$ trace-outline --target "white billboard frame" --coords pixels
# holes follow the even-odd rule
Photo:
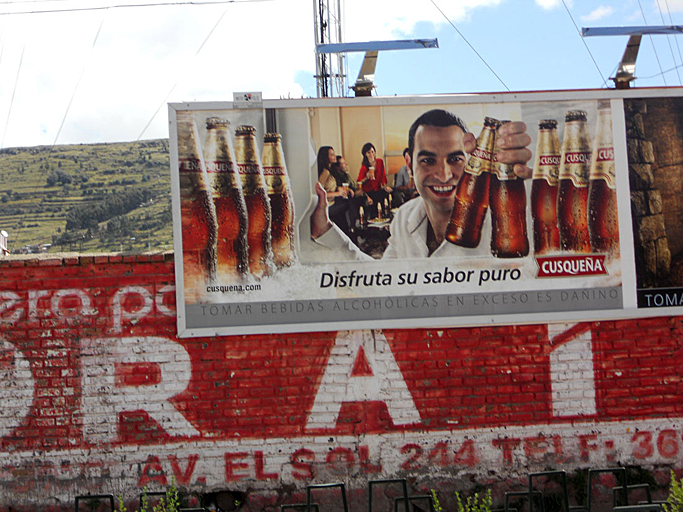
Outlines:
[[[264,130],[266,109],[286,110],[295,109],[312,112],[316,109],[358,107],[420,107],[425,110],[447,106],[483,105],[483,109],[511,105],[524,105],[543,102],[587,102],[611,99],[619,216],[621,258],[620,307],[611,309],[570,309],[547,311],[505,313],[386,318],[380,313],[371,318],[361,318],[336,320],[323,317],[317,320],[296,321],[296,310],[290,310],[287,322],[267,323],[252,322],[241,325],[200,325],[188,323],[188,305],[183,282],[182,256],[183,252],[180,222],[180,195],[176,112],[187,111],[197,114],[198,119],[205,115],[216,115],[237,110],[232,102],[169,103],[170,143],[174,246],[176,258],[175,272],[178,334],[182,337],[325,331],[376,328],[425,328],[506,324],[524,324],[553,321],[576,321],[607,320],[680,314],[680,307],[664,307],[655,309],[638,309],[636,295],[636,274],[630,202],[625,120],[623,101],[629,99],[668,97],[683,97],[683,88],[656,88],[651,89],[609,90],[583,90],[477,94],[434,95],[418,96],[279,100],[263,100],[263,109],[240,109],[240,113],[256,119]],[[297,226],[303,221],[302,209],[308,214],[317,202],[313,189],[313,181],[309,178],[308,202],[301,209],[301,199],[297,205]],[[263,301],[242,302],[238,300],[227,302],[234,305],[259,304]],[[297,251],[303,250],[297,236]],[[288,162],[290,177],[294,171]],[[206,302],[207,308],[215,303]]]

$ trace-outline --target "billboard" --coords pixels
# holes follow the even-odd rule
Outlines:
[[[677,248],[666,238],[666,214],[674,221],[677,209],[667,209],[654,191],[658,162],[675,161],[671,142],[652,144],[650,140],[678,127],[677,109],[656,102],[679,101],[679,89],[640,90],[309,100],[265,100],[254,109],[228,102],[169,104],[175,252],[179,335],[194,336],[393,327],[427,327],[629,317],[667,311],[683,293],[683,277],[670,293],[672,262],[664,266],[662,254]],[[673,201],[683,180],[674,177],[662,184]],[[631,195],[642,211],[631,215]]]

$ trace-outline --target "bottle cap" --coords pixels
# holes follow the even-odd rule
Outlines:
[[[255,127],[247,125],[241,125],[236,128],[235,133],[235,134],[239,136],[242,135],[254,135],[256,131]]]
[[[271,133],[266,133],[264,136],[264,142],[268,143],[272,143],[277,142],[281,140],[281,136],[279,133],[269,132]]]
[[[210,117],[206,119],[206,128],[209,129],[217,127],[225,127],[229,125],[229,120],[216,117]]]
[[[484,126],[487,127],[492,127],[496,128],[500,125],[500,121],[494,118],[489,117],[485,117],[484,120]]]
[[[587,112],[580,110],[573,110],[567,112],[565,116],[565,122],[580,121],[587,121]]]
[[[553,119],[544,119],[539,121],[539,129],[556,129],[557,127],[557,121]]]

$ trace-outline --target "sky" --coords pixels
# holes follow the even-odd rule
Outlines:
[[[315,97],[314,0],[249,0],[230,2],[215,0],[131,0],[0,0],[0,147],[127,141],[168,137],[168,103],[188,101],[231,101],[234,92],[261,91],[264,98]],[[422,94],[574,89],[614,87],[611,79],[626,47],[628,36],[580,38],[577,27],[683,24],[683,0],[342,0],[344,41],[438,38],[440,48],[380,52],[375,75],[376,94],[383,96]],[[645,36],[642,42],[636,69],[636,87],[682,86],[683,82],[683,36]],[[348,54],[348,83],[353,83],[361,66],[362,54]]]

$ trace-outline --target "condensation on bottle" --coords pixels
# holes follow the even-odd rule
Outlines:
[[[524,181],[514,173],[514,165],[500,163],[494,155],[490,181],[489,202],[491,210],[492,230],[491,251],[494,256],[500,258],[517,258],[526,256],[529,252],[529,244],[527,232],[526,190]],[[501,126],[510,121],[501,121]]]
[[[470,248],[477,247],[480,243],[483,224],[488,209],[490,181],[495,140],[495,132],[500,122],[492,117],[485,117],[484,126],[476,142],[476,148],[468,159],[465,171],[458,182],[456,190],[454,206],[445,236],[448,241],[457,245]]]
[[[198,131],[191,111],[178,111],[177,116],[177,124],[179,176],[183,270],[185,297],[188,302],[193,302],[201,298],[207,285],[216,278],[217,223],[215,210],[208,185],[208,178],[199,141]]]
[[[241,180],[237,174],[227,120],[214,117],[206,118],[206,139],[204,149],[204,157],[209,178],[211,193],[216,213],[217,223],[217,255],[216,271],[219,282],[239,280],[249,272],[247,235],[248,225],[246,204],[243,196]]]
[[[609,100],[601,100],[598,104],[598,111],[596,131],[593,145],[594,149],[591,165],[589,179],[588,208],[588,224],[591,248],[592,252],[607,253],[612,256],[618,256],[620,252],[619,247],[619,229],[617,205],[614,151],[612,131],[611,104]]]
[[[264,177],[255,136],[256,129],[252,126],[244,125],[236,128],[235,135],[235,160],[242,183],[242,188],[247,210],[248,226],[249,271],[254,278],[260,279],[273,273],[273,257],[271,245],[271,208]]]
[[[579,110],[575,110],[565,113],[565,127],[562,146],[557,210],[561,250],[578,253],[590,253],[590,246],[588,227],[587,204],[588,195],[589,173],[591,162],[591,148],[587,122],[587,112]]]
[[[294,217],[294,203],[282,146],[281,135],[277,133],[265,133],[264,138],[264,143],[262,159],[262,165],[271,208],[271,224],[273,260],[276,267],[281,268],[293,265],[297,259],[295,244]]]
[[[557,216],[557,201],[559,181],[559,171],[561,163],[561,149],[557,127],[557,121],[552,118],[539,121],[538,138],[532,177],[531,205],[534,239],[534,251],[536,255],[558,252],[560,248],[560,240]]]

